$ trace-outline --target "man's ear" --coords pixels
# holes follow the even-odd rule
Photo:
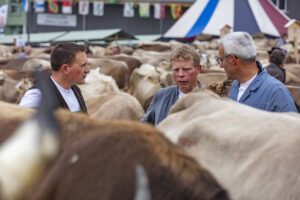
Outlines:
[[[67,73],[68,73],[69,69],[69,65],[65,64],[63,64],[60,69],[62,72]]]
[[[236,57],[233,55],[230,56],[232,64],[236,65],[237,63],[237,57]]]

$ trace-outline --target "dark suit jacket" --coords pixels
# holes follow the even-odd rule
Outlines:
[[[82,112],[87,113],[87,109],[85,103],[85,102],[81,93],[81,91],[79,87],[75,85],[72,85],[71,88],[73,91],[80,105],[81,109]],[[49,76],[48,81],[49,85],[51,86],[55,93],[60,104],[60,107],[63,108],[69,109],[69,108],[63,97],[59,91],[55,84]],[[35,86],[34,86],[31,88],[39,88]]]

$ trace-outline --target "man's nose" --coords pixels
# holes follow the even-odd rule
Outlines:
[[[180,76],[184,76],[184,71],[183,70],[179,70],[178,75]]]
[[[221,65],[220,63],[220,68],[224,68],[223,62]]]

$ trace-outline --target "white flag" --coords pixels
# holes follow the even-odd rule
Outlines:
[[[38,12],[45,12],[45,1],[43,0],[35,0],[35,11]]]
[[[126,17],[134,17],[134,3],[132,2],[127,2],[124,4],[123,11],[123,16]]]
[[[103,16],[104,14],[104,2],[102,1],[94,1],[93,4],[93,15],[98,16]]]
[[[79,1],[79,9],[78,13],[81,15],[88,15],[89,13],[89,1]]]
[[[154,18],[156,19],[160,19],[161,17],[161,13],[162,11],[161,6],[162,8],[161,4],[157,3],[155,3],[154,6]]]

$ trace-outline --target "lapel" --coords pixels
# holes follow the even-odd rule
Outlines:
[[[257,62],[257,66],[260,68],[261,72],[257,74],[257,76],[255,78],[246,90],[240,99],[239,102],[243,102],[246,101],[249,96],[250,96],[251,92],[252,92],[256,90],[260,87],[263,82],[263,80],[265,77],[266,73],[265,68],[264,70],[259,62]]]

